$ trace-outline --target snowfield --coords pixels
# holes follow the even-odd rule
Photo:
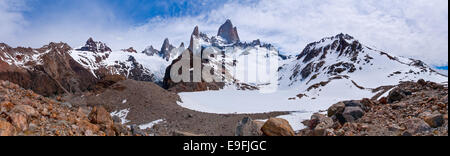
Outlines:
[[[290,98],[294,98],[301,93],[298,89],[282,90],[272,93],[262,93],[258,90],[252,91],[245,91],[237,90],[232,87],[217,91],[210,91],[187,93],[181,93],[179,94],[182,100],[178,104],[183,107],[194,110],[204,112],[222,114],[240,114],[255,113],[278,112],[291,112],[290,115],[279,116],[289,121],[294,130],[300,130],[304,128],[304,126],[301,122],[310,118],[313,114],[327,109],[332,105],[340,101],[347,100],[360,99],[373,96],[377,94],[367,90],[368,91],[361,90],[355,86],[348,80],[338,80],[335,82],[322,88],[322,93],[317,90],[312,90],[311,93],[319,95],[321,98],[313,97],[304,97],[300,99],[293,100],[289,100]]]

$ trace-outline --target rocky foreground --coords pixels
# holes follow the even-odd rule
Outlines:
[[[327,115],[315,114],[308,120],[303,123],[309,127],[299,132],[298,135],[303,136],[448,136],[448,86],[422,80],[416,82],[403,82],[392,90],[387,97],[383,97],[378,100],[365,99],[357,101],[346,101],[337,103],[328,109]]]
[[[181,108],[174,103],[163,107],[155,103],[149,102],[142,103],[143,107],[132,106],[140,109],[149,108],[157,109],[161,113],[174,112],[174,114],[166,114],[166,122],[146,130],[141,130],[136,126],[124,126],[121,121],[113,118],[103,106],[112,107],[108,104],[83,105],[67,102],[60,98],[52,99],[41,96],[29,90],[25,90],[15,84],[5,81],[0,81],[0,136],[135,136],[160,135],[190,136],[213,135],[258,136],[448,136],[448,86],[421,80],[417,82],[403,82],[391,90],[387,97],[382,97],[377,100],[373,99],[366,99],[340,102],[330,107],[326,114],[318,113],[313,115],[310,120],[302,122],[308,127],[298,132],[294,132],[286,120],[277,118],[271,118],[265,122],[254,120],[250,118],[261,119],[276,116],[281,114],[222,115],[197,112]],[[109,89],[98,95],[106,98],[108,94],[121,95],[110,90],[119,84],[129,87],[136,86],[146,86],[145,84],[131,85],[138,82],[128,80],[112,85]],[[87,101],[97,101],[91,99]],[[153,115],[143,115],[151,117]]]
[[[125,126],[118,123],[114,123],[109,113],[102,107],[72,107],[67,103],[62,103],[52,99],[46,98],[33,92],[33,91],[23,89],[17,85],[6,81],[0,81],[0,136],[120,136],[145,135],[145,133],[138,133]]]

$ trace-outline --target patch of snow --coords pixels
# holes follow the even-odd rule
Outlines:
[[[150,128],[154,127],[153,126],[162,122],[164,122],[164,120],[162,119],[158,119],[160,120],[156,120],[146,124],[140,125],[139,128],[144,130]]]
[[[126,99],[122,101],[122,104],[126,104],[127,103],[127,99]]]
[[[121,124],[125,124],[131,121],[126,119],[126,118],[130,110],[131,109],[124,109],[119,111],[115,111],[109,114],[112,116],[116,116],[120,118],[121,120]]]
[[[391,91],[395,89],[396,88],[398,87],[394,87],[392,88],[380,96],[377,100],[379,100],[384,97],[387,97]]]

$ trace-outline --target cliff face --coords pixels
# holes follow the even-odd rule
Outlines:
[[[240,40],[237,30],[237,28],[233,26],[232,22],[229,20],[227,20],[219,29],[217,36],[219,36],[226,40],[226,43],[231,44],[237,43],[241,41]]]

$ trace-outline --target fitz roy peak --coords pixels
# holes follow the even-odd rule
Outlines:
[[[237,28],[233,26],[233,25],[231,21],[232,20],[228,20],[219,28],[217,36],[219,36],[223,38],[226,42],[226,43],[231,44],[240,42],[239,36],[237,30]]]
[[[218,29],[218,36],[212,36],[210,37],[206,34],[201,32],[197,25],[192,32],[190,44],[188,51],[192,61],[194,56],[202,59],[201,65],[202,69],[207,68],[211,68],[211,73],[216,76],[220,77],[224,81],[209,83],[203,82],[181,82],[177,83],[173,82],[170,73],[173,65],[182,60],[181,56],[173,61],[171,65],[167,68],[164,80],[163,87],[169,90],[177,92],[189,92],[211,90],[219,90],[227,86],[234,86],[239,89],[246,90],[255,90],[263,83],[245,81],[245,74],[239,71],[247,71],[251,74],[256,74],[257,68],[247,69],[249,61],[253,67],[259,67],[268,66],[269,61],[271,58],[279,61],[284,59],[277,49],[270,44],[262,43],[259,39],[249,43],[240,41],[238,35],[237,28],[233,26],[230,20],[228,20]],[[207,52],[211,56],[215,57],[203,58]],[[200,73],[202,78],[209,77],[211,76]],[[191,65],[192,70],[202,70],[200,69],[196,69]],[[193,72],[189,73],[192,77]]]

